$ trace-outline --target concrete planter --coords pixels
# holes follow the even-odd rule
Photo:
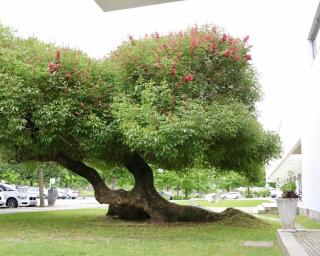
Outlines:
[[[280,219],[281,224],[283,229],[295,229],[295,220],[297,211],[297,207],[298,199],[296,198],[280,198],[276,200],[278,208]]]

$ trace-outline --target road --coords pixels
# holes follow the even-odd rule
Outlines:
[[[55,204],[55,205],[50,207],[48,206],[41,208],[39,206],[33,207],[26,207],[12,208],[0,207],[0,215],[3,214],[11,214],[23,212],[36,212],[43,211],[64,210],[80,209],[91,208],[105,208],[105,209],[109,206],[105,204],[100,204],[92,197],[89,197],[85,198],[80,198],[72,200],[73,199],[58,199]],[[46,199],[44,203],[47,203]]]

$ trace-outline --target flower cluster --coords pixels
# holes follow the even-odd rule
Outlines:
[[[54,73],[60,69],[61,65],[61,61],[60,57],[61,55],[60,50],[57,50],[56,53],[55,59],[55,63],[49,63],[48,68],[49,68],[49,72],[52,73]]]
[[[184,76],[182,80],[183,80],[184,83],[187,83],[193,80],[193,75],[189,74],[188,74]]]
[[[67,80],[71,79],[72,75],[72,72],[68,71],[62,72],[61,67],[62,69],[61,58],[61,51],[58,49],[55,54],[55,61],[54,63],[52,62],[48,64],[48,69],[51,74],[57,75],[58,73],[58,72],[63,74],[65,80]],[[78,68],[74,67],[74,73],[77,73],[77,69]]]
[[[228,75],[232,84],[232,88],[236,87],[234,83],[237,72],[250,68],[249,62],[252,58],[250,54],[250,46],[248,44],[249,36],[240,39],[221,32],[217,27],[208,25],[200,27],[195,26],[186,31],[162,35],[157,32],[150,35],[146,35],[141,39],[134,39],[130,35],[128,42],[119,47],[111,56],[110,60],[119,70],[127,70],[128,73],[120,72],[125,76],[128,74],[135,74],[124,78],[123,83],[135,85],[138,79],[150,79],[158,85],[164,80],[169,84],[174,103],[184,99],[189,92],[196,93],[203,91],[212,90],[212,94],[221,92],[230,85],[225,85],[226,80],[221,78]],[[242,86],[240,80],[238,86]],[[205,87],[200,90],[200,86]]]

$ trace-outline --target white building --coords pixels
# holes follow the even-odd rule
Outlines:
[[[283,95],[284,97],[283,104],[287,108],[279,130],[284,146],[284,153],[282,159],[273,163],[269,169],[268,180],[280,184],[288,180],[296,181],[298,189],[302,194],[302,203],[300,209],[300,213],[307,215],[312,218],[320,221],[320,116],[320,54],[317,53],[320,49],[320,35],[319,31],[320,25],[320,4],[318,0],[316,1],[303,1],[291,3],[288,2],[289,14],[286,18],[288,22],[288,30],[295,29],[295,33],[287,37],[288,43],[296,44],[296,48],[297,52],[292,52],[292,57],[286,61],[296,63],[296,69],[292,70],[292,76],[297,78],[296,82],[284,85],[287,90],[287,95]],[[291,99],[291,89],[297,89],[301,93],[291,101],[293,104],[286,106],[287,101],[286,97]],[[305,8],[308,6],[312,8]]]

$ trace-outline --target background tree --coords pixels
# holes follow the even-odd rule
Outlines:
[[[193,191],[200,192],[206,192],[210,190],[213,186],[214,178],[213,173],[215,172],[209,170],[199,169],[190,169],[182,171],[166,171],[161,169],[161,171],[158,169],[155,173],[155,185],[157,189],[164,190],[162,189],[169,190],[176,190],[176,197],[179,197],[179,192],[181,189],[184,193],[184,197],[188,198]]]
[[[130,219],[141,219],[150,218],[154,221],[205,221],[218,220],[240,212],[233,209],[220,214],[209,212],[199,208],[172,204],[160,197],[154,186],[153,174],[150,164],[164,169],[177,171],[196,166],[225,171],[232,170],[251,179],[255,178],[257,170],[280,153],[279,136],[266,130],[258,123],[255,103],[262,97],[249,52],[248,37],[241,39],[222,34],[217,28],[210,26],[199,27],[194,27],[186,31],[162,36],[157,33],[137,41],[131,37],[106,59],[102,61],[92,59],[82,52],[68,49],[56,50],[55,46],[42,43],[33,38],[25,40],[18,38],[7,28],[0,27],[0,139],[1,149],[8,159],[22,161],[29,159],[55,162],[88,180],[94,188],[97,201],[110,204],[108,214]],[[101,161],[114,166],[124,167],[134,176],[135,184],[133,190],[112,190],[107,186],[93,163]]]

